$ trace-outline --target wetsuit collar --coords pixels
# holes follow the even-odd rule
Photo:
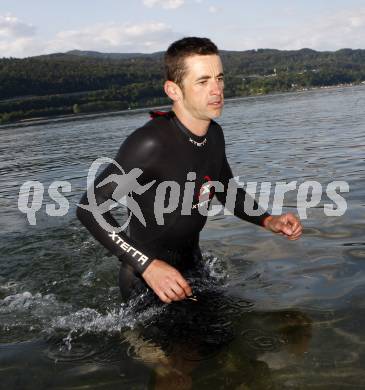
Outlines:
[[[207,143],[207,139],[210,126],[208,128],[207,133],[203,136],[199,136],[193,133],[179,120],[174,111],[170,111],[170,114],[172,119],[178,128],[185,134],[189,137],[189,141],[193,144],[200,147],[203,146]]]

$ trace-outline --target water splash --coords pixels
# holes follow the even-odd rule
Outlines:
[[[90,269],[85,271],[79,279],[80,287],[88,290],[93,289],[96,306],[77,308],[77,304],[61,302],[56,294],[32,293],[28,291],[6,296],[0,303],[0,313],[2,317],[3,329],[13,333],[17,339],[21,333],[29,335],[29,330],[46,339],[48,347],[45,353],[47,357],[54,361],[67,361],[95,359],[104,360],[103,355],[116,355],[112,358],[118,360],[116,346],[129,341],[125,335],[137,333],[140,340],[152,338],[167,351],[177,340],[184,341],[204,339],[206,345],[215,346],[227,339],[226,328],[230,326],[229,321],[214,318],[213,314],[227,306],[221,302],[221,295],[225,290],[228,277],[224,262],[207,252],[204,256],[203,267],[196,273],[187,274],[187,278],[194,291],[200,298],[198,305],[194,302],[183,302],[170,305],[163,304],[152,291],[146,291],[125,303],[116,298],[116,288],[95,290],[96,273]],[[146,329],[146,332],[138,333],[140,329]],[[172,339],[166,343],[169,333]],[[203,330],[197,333],[196,327]],[[189,352],[185,351],[184,355],[188,356]],[[233,302],[231,307],[235,309]]]

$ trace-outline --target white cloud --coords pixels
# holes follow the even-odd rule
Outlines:
[[[185,30],[180,35],[167,23],[156,21],[135,24],[129,23],[104,23],[73,30],[64,30],[46,39],[37,35],[36,27],[10,14],[0,15],[0,57],[22,57],[76,49],[83,50],[93,50],[105,52],[151,52],[165,50],[175,40],[187,35]],[[205,36],[210,36],[223,49],[243,50],[257,48],[298,49],[306,47],[318,50],[335,50],[346,47],[357,48],[365,48],[365,7],[356,9],[347,9],[341,12],[320,15],[309,21],[300,20],[297,15],[287,16],[288,23],[282,27],[264,26],[261,22],[260,27],[246,29],[243,25],[237,26],[222,23],[219,30],[212,31],[206,30]],[[167,4],[167,1],[154,1],[155,5]],[[197,31],[190,31],[189,34],[194,35]]]
[[[159,6],[165,9],[175,9],[180,7],[184,4],[185,0],[143,0],[143,4],[148,7]]]
[[[310,25],[305,25],[293,31],[288,32],[292,35],[285,38],[281,38],[285,48],[289,48],[293,47],[297,48],[308,47],[315,49],[326,50],[334,50],[346,47],[358,48],[365,47],[365,9],[349,10],[336,13],[323,18],[319,18]]]
[[[33,39],[29,38],[19,38],[11,41],[5,41],[0,39],[0,58],[5,57],[22,57],[34,55],[39,54],[39,50],[36,49],[36,44]]]
[[[181,37],[176,33],[167,25],[161,22],[150,22],[141,24],[118,24],[114,23],[106,24],[100,24],[79,30],[72,30],[62,31],[57,34],[56,38],[47,43],[47,52],[64,51],[73,49],[88,50],[122,52],[147,52],[164,50],[173,39]]]
[[[5,56],[8,57],[12,56],[15,57],[24,56],[24,53],[29,51],[31,54],[35,53],[37,49],[34,37],[36,30],[35,26],[26,23],[14,16],[10,14],[0,15],[0,58]]]
[[[216,13],[221,9],[215,6],[209,6],[208,11],[211,13]]]
[[[35,35],[36,29],[34,26],[23,22],[14,16],[8,15],[0,16],[0,57],[22,57],[59,52],[63,52],[74,49],[85,50],[92,50],[104,52],[152,52],[165,50],[173,40],[181,38],[183,36],[177,33],[167,24],[160,22],[149,22],[137,24],[125,23],[126,24],[114,23],[108,23],[94,25],[81,29],[60,31],[55,36],[48,39],[41,39]]]
[[[5,15],[0,15],[0,39],[9,38],[22,38],[32,36],[35,34],[35,28],[33,25],[25,23],[21,21],[16,17],[10,14]]]
[[[255,31],[245,30],[242,33],[242,38],[237,38],[234,43],[231,39],[231,44],[225,45],[228,48],[239,50],[258,48],[275,48],[285,50],[301,49],[305,47],[317,50],[337,50],[343,48],[365,48],[365,8],[342,11],[332,14],[322,15],[308,23],[301,23],[295,22],[295,27],[294,25],[284,28],[262,28]],[[295,15],[292,20],[295,21]],[[233,31],[234,27],[230,29]]]

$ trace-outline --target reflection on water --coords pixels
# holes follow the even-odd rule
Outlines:
[[[227,103],[221,122],[225,131],[228,155],[235,174],[245,181],[319,181],[324,189],[332,180],[347,180],[351,191],[344,195],[349,208],[343,217],[327,217],[324,212],[325,193],[317,207],[309,210],[302,239],[297,242],[286,241],[230,216],[219,215],[210,219],[202,234],[205,266],[200,275],[187,275],[197,299],[165,305],[150,293],[146,293],[127,303],[120,302],[117,280],[119,262],[91,238],[74,216],[74,207],[86,185],[86,171],[96,157],[114,155],[117,147],[128,134],[147,120],[147,112],[139,111],[116,116],[70,121],[50,121],[44,124],[1,128],[0,195],[2,229],[0,233],[1,250],[0,269],[0,362],[2,387],[11,389],[142,388],[172,389],[207,388],[237,389],[330,388],[365,388],[364,290],[365,282],[364,164],[365,146],[364,117],[365,89],[360,87],[232,100]],[[44,184],[45,190],[42,208],[37,215],[37,226],[29,227],[24,215],[17,210],[17,195],[20,185],[27,180],[38,180]],[[51,201],[46,190],[53,180],[69,180],[73,191],[67,195],[71,210],[65,217],[51,218],[45,212],[45,204]],[[293,190],[285,199],[284,212],[296,206],[296,195]]]
[[[0,357],[2,364],[8,366],[11,362],[16,364],[8,369],[13,372],[22,369],[22,365],[29,356],[24,352],[40,354],[39,366],[48,368],[53,364],[57,364],[58,372],[51,385],[66,386],[80,382],[92,385],[95,379],[92,371],[101,371],[108,377],[104,365],[117,367],[124,384],[134,385],[141,384],[141,375],[152,388],[166,389],[174,383],[178,389],[187,389],[194,383],[201,388],[211,387],[211,383],[218,383],[222,386],[248,386],[275,385],[272,368],[285,367],[296,358],[300,361],[308,350],[312,329],[312,321],[308,315],[296,310],[263,312],[254,310],[254,303],[235,298],[227,294],[223,278],[207,275],[203,280],[191,281],[198,300],[180,302],[165,306],[149,292],[122,306],[119,312],[107,311],[104,315],[93,309],[83,309],[73,313],[69,306],[64,312],[69,314],[57,317],[48,324],[43,323],[41,331],[44,340],[24,344],[22,349],[4,350]],[[3,312],[20,313],[33,306],[43,315],[47,314],[49,297],[33,296],[28,292],[3,301]],[[26,374],[32,376],[40,367],[36,365]],[[27,328],[28,324],[22,323],[17,328]],[[53,301],[58,308],[61,304]]]

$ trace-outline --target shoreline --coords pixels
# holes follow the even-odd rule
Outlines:
[[[135,113],[149,111],[155,109],[169,108],[172,105],[163,105],[161,106],[154,106],[129,109],[114,111],[97,112],[93,113],[59,115],[42,117],[37,117],[15,121],[14,121],[0,125],[0,130],[15,127],[25,127],[31,125],[41,125],[50,122],[65,122],[90,118],[99,118],[105,116],[117,116],[128,113]],[[274,95],[311,92],[321,90],[332,90],[344,88],[349,88],[365,86],[365,82],[357,84],[352,83],[326,86],[302,88],[294,89],[290,91],[274,91],[266,94],[260,93],[254,95],[231,97],[225,99],[225,102],[268,96]]]

